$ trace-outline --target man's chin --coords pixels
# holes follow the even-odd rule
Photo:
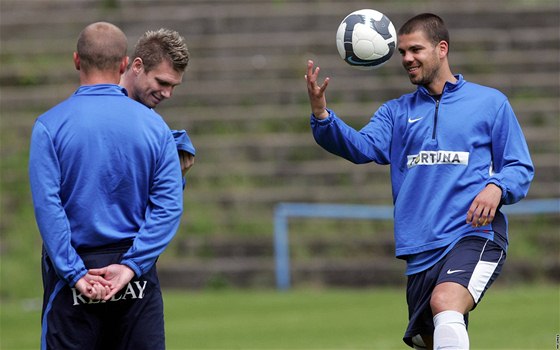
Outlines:
[[[163,101],[161,100],[155,99],[151,101],[151,108],[155,108]]]
[[[425,84],[425,80],[421,77],[417,76],[411,76],[409,75],[410,82],[414,85],[423,85]]]
[[[156,108],[160,101],[156,101],[150,100],[151,101],[147,101],[147,103],[144,103],[146,106],[153,109],[154,108]]]

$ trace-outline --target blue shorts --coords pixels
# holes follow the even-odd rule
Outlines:
[[[108,302],[92,301],[59,279],[56,274],[50,259],[43,250],[42,266],[44,291],[41,344],[41,349],[74,349],[79,350],[100,349],[151,349],[165,349],[164,321],[163,316],[163,302],[155,265],[150,271],[139,278],[134,278]],[[119,246],[108,247],[91,252],[78,252],[87,268],[98,268],[120,262],[123,254],[129,249],[130,243]]]
[[[403,339],[405,343],[412,347],[411,338],[418,334],[425,335],[431,335],[434,331],[433,316],[430,304],[431,295],[436,285],[445,282],[455,282],[468,289],[475,303],[474,309],[481,299],[485,292],[495,280],[500,273],[506,257],[505,252],[494,242],[480,237],[471,236],[461,239],[451,251],[432,267],[419,273],[409,276],[407,284],[407,300],[409,315],[409,323]],[[468,326],[468,314],[465,314],[465,322]]]

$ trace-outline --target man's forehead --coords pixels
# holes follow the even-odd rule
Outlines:
[[[170,62],[164,60],[154,67],[148,74],[153,75],[156,79],[170,83],[174,85],[178,85],[182,82],[182,78],[184,73],[179,71],[175,70]]]
[[[403,49],[413,47],[417,47],[415,46],[422,47],[429,46],[430,42],[426,34],[422,31],[417,31],[410,33],[406,34],[402,34],[398,36],[398,47]]]

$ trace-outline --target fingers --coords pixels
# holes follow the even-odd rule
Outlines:
[[[116,293],[120,291],[120,289],[114,288],[108,291],[104,297],[103,300],[107,301],[111,299]]]
[[[475,227],[479,227],[488,225],[491,221],[488,215],[485,215],[483,211],[478,217],[476,220],[473,220],[473,226]]]
[[[312,60],[308,60],[307,65],[307,73],[305,76],[311,109],[312,114],[319,119],[323,119],[328,118],[329,114],[326,110],[326,104],[325,91],[328,85],[330,80],[328,77],[324,79],[323,85],[318,85],[317,81],[320,70],[319,66],[314,68],[314,64]]]
[[[318,66],[313,69],[315,63],[311,60],[308,60],[307,67],[307,74],[304,76],[308,84],[308,88],[310,92],[317,90],[321,94],[324,92],[327,86],[330,79],[328,76],[320,87],[317,82],[320,70]]]
[[[106,285],[110,285],[110,281],[101,276],[91,275],[87,274],[89,275],[86,275],[86,280],[91,284],[97,283],[99,284]]]
[[[95,275],[100,276],[104,275],[107,271],[107,268],[105,267],[103,268],[93,269],[89,269],[88,272],[89,275]]]
[[[481,227],[489,224],[493,221],[494,217],[494,213],[495,211],[490,207],[484,207],[478,220]]]
[[[109,286],[105,286],[99,283],[95,282],[89,283],[85,278],[81,278],[76,284],[75,287],[81,294],[88,298],[92,300],[102,300],[111,290]]]
[[[327,76],[324,80],[322,85],[320,86],[319,87],[319,94],[322,95],[323,95],[327,87],[330,80],[329,76],[328,78]]]
[[[78,288],[78,285],[77,287],[84,296],[92,300],[102,300],[107,301],[113,297],[118,291],[122,289],[122,287],[113,287],[112,285],[102,284],[97,282],[93,281],[86,282]]]
[[[121,288],[114,288],[108,285],[104,285],[96,282],[91,282],[93,283],[88,283],[82,291],[82,294],[92,300],[102,300],[107,301],[117,293]]]
[[[476,228],[483,225],[485,219],[483,218],[482,211],[482,207],[477,206],[477,203],[473,202],[473,203],[467,214],[467,221],[466,219],[467,224],[471,224],[472,227]]]
[[[313,72],[313,68],[314,62],[312,60],[308,60],[307,63],[307,72],[305,76],[306,80],[310,81],[309,80],[309,78],[312,76]]]
[[[92,300],[101,300],[108,301],[126,285],[131,281],[135,274],[134,271],[125,265],[117,264],[113,264],[102,268],[89,270],[88,273],[77,282],[75,287],[86,297]]]
[[[109,300],[105,297],[111,292],[111,288],[108,286],[104,286],[98,283],[94,283],[92,286],[91,292],[92,296],[91,295],[90,299],[99,300]]]
[[[493,184],[489,184],[476,196],[468,210],[467,215],[466,222],[473,227],[477,227],[489,225],[493,221],[499,204],[501,199],[502,192],[501,188]]]
[[[108,300],[114,296],[118,292],[126,285],[131,281],[134,276],[134,272],[128,267],[124,265],[114,265],[119,270],[115,275],[115,282],[111,288],[110,292],[105,296],[104,300]]]
[[[489,224],[493,221],[495,214],[495,208],[491,206],[481,204],[475,201],[472,204],[467,213],[467,217],[466,222],[467,224],[471,224],[471,226],[476,228],[478,227],[485,226]]]
[[[181,168],[183,176],[185,176],[188,170],[193,166],[195,161],[195,157],[191,154],[187,152],[183,151],[179,151],[180,157]]]
[[[95,269],[89,270],[87,274],[84,277],[85,281],[92,285],[97,284],[99,284],[103,286],[112,287],[112,283],[111,283],[110,279],[108,279],[106,275],[107,271],[103,268],[104,269]]]
[[[82,294],[88,297],[90,297],[92,296],[93,286],[86,281],[84,280],[86,279],[82,278],[75,284],[75,288]]]

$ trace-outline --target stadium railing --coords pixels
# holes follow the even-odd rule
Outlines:
[[[289,240],[289,232],[288,223],[290,218],[319,218],[342,219],[385,220],[393,220],[393,206],[373,205],[339,204],[299,203],[282,202],[277,204],[274,210],[274,245],[275,263],[276,285],[278,290],[288,290],[291,286]],[[546,199],[524,200],[512,205],[503,206],[502,211],[509,215],[520,215],[551,214],[560,213],[560,198]]]

